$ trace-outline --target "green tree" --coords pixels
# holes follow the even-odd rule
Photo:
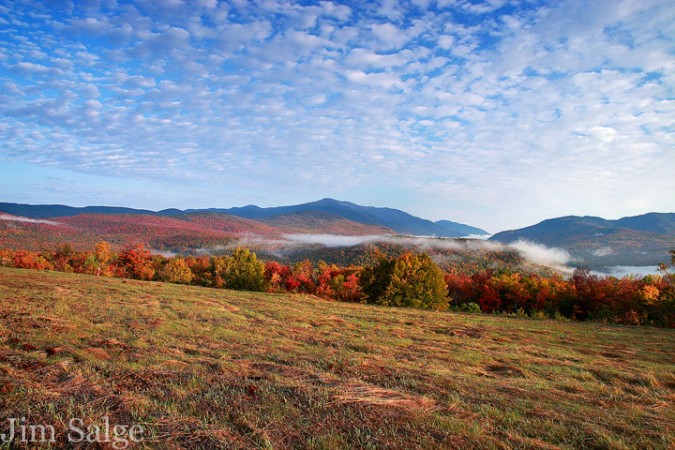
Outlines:
[[[392,259],[382,258],[373,266],[366,269],[362,277],[363,283],[363,290],[369,303],[393,306],[406,306],[440,310],[448,308],[447,288],[442,270],[436,265],[428,254],[424,253],[418,254],[408,252],[396,258]]]
[[[238,247],[231,256],[226,259],[224,270],[222,271],[224,284],[226,288],[235,290],[264,291],[265,287],[264,268],[264,264],[258,260],[256,254],[245,248]]]

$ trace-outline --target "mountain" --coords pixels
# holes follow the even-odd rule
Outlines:
[[[18,216],[40,219],[75,216],[81,214],[137,214],[159,216],[177,217],[183,214],[198,213],[225,214],[265,222],[272,220],[281,221],[291,221],[297,224],[297,220],[303,217],[292,215],[312,212],[315,216],[303,216],[316,221],[316,213],[330,214],[332,218],[327,221],[327,215],[322,218],[322,225],[332,222],[332,227],[345,228],[345,222],[340,226],[334,221],[338,218],[367,226],[380,228],[379,232],[374,229],[368,230],[374,234],[394,232],[400,234],[445,237],[461,237],[478,234],[483,235],[490,234],[481,229],[449,221],[434,222],[414,216],[400,210],[389,208],[363,206],[348,202],[326,198],[319,201],[296,205],[264,208],[253,205],[223,209],[216,208],[202,209],[189,209],[182,211],[178,209],[167,209],[157,212],[139,209],[100,206],[76,207],[61,205],[30,205],[10,203],[0,203],[0,211]],[[307,230],[309,226],[300,224],[300,228]],[[365,234],[364,228],[354,234]],[[359,226],[353,229],[359,230]]]
[[[454,237],[460,237],[472,234],[490,234],[483,230],[468,226],[466,235],[461,227],[453,229],[449,224],[460,225],[447,220],[448,224],[438,223],[416,217],[397,209],[382,207],[363,206],[348,202],[326,198],[319,201],[296,205],[264,208],[253,205],[224,209],[210,209],[206,211],[223,213],[257,220],[266,219],[271,217],[312,211],[332,214],[356,222],[366,225],[374,225],[388,228],[399,234],[405,234],[421,236]]]
[[[634,230],[651,232],[665,234],[675,235],[675,213],[666,214],[658,213],[650,213],[643,215],[623,218],[616,221],[617,226]]]
[[[649,214],[612,220],[589,216],[569,216],[545,220],[535,225],[520,229],[501,232],[492,236],[490,240],[506,243],[522,240],[526,240],[552,247],[557,247],[567,250],[575,259],[578,265],[586,265],[592,268],[602,269],[613,266],[628,265],[632,266],[645,265],[655,266],[660,262],[669,261],[669,250],[675,249],[675,213],[649,213]]]
[[[440,220],[435,222],[436,225],[443,227],[446,231],[454,236],[485,236],[491,234],[486,231],[479,228],[474,227],[460,223],[455,222],[447,220]]]

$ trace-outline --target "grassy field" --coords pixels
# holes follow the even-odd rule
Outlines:
[[[8,417],[25,417],[28,424],[54,424],[58,433],[54,447],[69,448],[66,437],[68,418],[82,417],[100,424],[107,415],[114,424],[142,424],[146,439],[134,448],[461,448],[613,448],[666,449],[675,446],[675,331],[667,330],[422,311],[330,302],[305,296],[252,293],[58,273],[0,268],[0,433],[6,430]]]

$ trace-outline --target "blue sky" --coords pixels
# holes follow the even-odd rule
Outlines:
[[[662,0],[523,1],[507,0],[326,1],[102,0],[32,2],[0,0],[0,201],[32,203],[101,204],[150,208],[225,207],[252,204],[274,206],[331,197],[371,205],[396,207],[429,219],[451,219],[495,231],[529,225],[547,218],[572,214],[617,217],[655,211],[675,211],[675,3]]]

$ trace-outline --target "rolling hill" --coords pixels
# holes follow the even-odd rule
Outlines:
[[[80,214],[80,215],[49,219],[49,221],[29,222],[22,220],[0,218],[0,244],[2,248],[40,251],[50,249],[61,243],[68,243],[78,250],[90,250],[98,242],[104,240],[110,242],[116,250],[138,243],[142,243],[155,250],[181,251],[186,249],[228,244],[234,240],[234,234],[188,221],[168,217],[134,214]]]
[[[612,220],[588,216],[569,216],[546,220],[530,227],[497,233],[489,239],[508,244],[522,239],[553,247],[565,248],[576,260],[576,264],[598,269],[621,265],[650,265],[655,266],[660,262],[669,261],[668,251],[675,248],[675,213],[649,213],[649,214]]]
[[[183,253],[206,248],[217,248],[234,244],[242,239],[247,239],[247,246],[256,247],[256,241],[264,243],[268,240],[282,240],[284,235],[292,233],[307,234],[364,235],[394,234],[391,230],[381,227],[364,225],[335,216],[325,214],[318,216],[314,213],[303,213],[297,217],[281,216],[269,219],[269,223],[224,214],[198,212],[170,216],[139,214],[83,214],[45,219],[32,219],[4,214],[0,216],[0,248],[34,250],[53,249],[56,245],[67,242],[79,250],[89,250],[100,240],[107,240],[118,250],[140,242],[155,250]]]

